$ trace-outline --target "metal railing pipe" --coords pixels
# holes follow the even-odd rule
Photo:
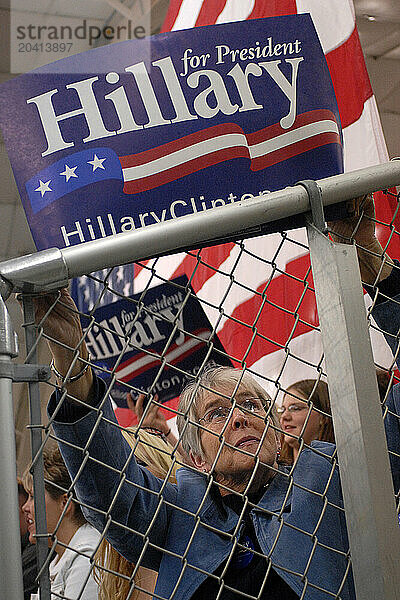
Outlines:
[[[0,562],[0,587],[3,591],[4,596],[12,600],[23,600],[23,589],[20,536],[16,471],[16,453],[12,390],[11,359],[17,355],[14,333],[9,315],[2,299],[0,297],[0,475],[1,479],[0,494],[0,542],[2,550],[2,558]]]
[[[298,185],[248,200],[171,220],[132,231],[57,250],[52,249],[0,263],[0,293],[5,297],[13,291],[33,292],[58,288],[66,284],[68,279],[102,269],[195,247],[214,243],[226,237],[239,239],[262,231],[262,225],[309,211],[310,205],[307,192],[302,186]],[[393,161],[388,163],[316,181],[321,189],[324,207],[370,192],[400,184],[400,161]]]

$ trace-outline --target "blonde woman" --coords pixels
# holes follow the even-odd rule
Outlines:
[[[135,565],[129,562],[124,558],[104,539],[101,543],[96,558],[95,579],[99,585],[99,600],[148,600],[152,597],[158,573],[140,565],[135,571]],[[162,435],[157,435],[141,429],[131,428],[122,431],[123,435],[133,449],[138,463],[148,468],[153,475],[163,479],[167,478],[172,482],[176,482],[175,473],[180,464],[172,458],[173,454],[173,448]]]

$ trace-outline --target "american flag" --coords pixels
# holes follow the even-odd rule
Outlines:
[[[214,304],[216,298],[224,298],[229,285],[230,289],[222,307],[210,308],[205,303],[205,309],[212,323],[219,319],[217,332],[226,350],[256,371],[271,379],[279,378],[280,383],[285,386],[299,379],[316,376],[315,368],[307,365],[320,365],[322,350],[318,333],[314,328],[318,323],[314,295],[311,290],[312,280],[304,230],[291,231],[283,246],[281,234],[275,234],[257,239],[247,240],[243,245],[229,244],[201,250],[201,261],[205,266],[197,269],[192,284],[199,298]],[[162,31],[168,31],[257,18],[306,13],[310,13],[320,39],[330,71],[339,107],[344,138],[345,170],[350,171],[388,161],[388,155],[375,100],[367,72],[355,21],[355,12],[352,0],[171,0]],[[157,259],[157,273],[166,278],[172,278],[184,272],[190,277],[199,257],[180,254]],[[377,217],[386,223],[390,222],[393,209],[388,198],[380,194],[377,203]],[[391,360],[386,344],[378,336],[373,342],[377,363],[389,365]],[[135,275],[135,288],[137,292],[147,284],[150,271],[139,268]],[[233,273],[236,285],[231,284],[228,273]],[[264,293],[268,284],[266,303]],[[382,229],[382,237],[388,234]]]
[[[283,388],[304,377],[316,377],[316,367],[321,367],[322,349],[318,330],[318,320],[305,233],[302,228],[286,234],[275,234],[237,244],[230,243],[192,253],[182,253],[147,261],[135,266],[135,293],[160,283],[160,279],[169,280],[185,273],[190,278],[192,287],[200,300],[204,300],[203,307],[227,352],[256,373],[261,373],[271,384],[270,392],[275,390],[273,381],[278,379]],[[310,12],[323,48],[332,78],[339,106],[344,140],[345,170],[350,171],[388,161],[388,156],[375,100],[368,76],[355,23],[355,13],[352,0],[171,0],[162,31],[169,31],[228,22]],[[373,341],[376,361],[382,365],[388,365],[392,362],[386,345],[376,333]],[[393,211],[388,197],[381,195],[377,204],[377,217],[384,222],[390,222]],[[388,234],[382,229],[382,237]]]

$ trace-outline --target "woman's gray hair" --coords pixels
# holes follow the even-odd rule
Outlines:
[[[210,393],[224,394],[224,389],[237,389],[245,387],[250,393],[264,400],[266,405],[266,411],[271,404],[271,398],[256,380],[248,373],[235,368],[218,366],[207,368],[195,379],[187,384],[181,392],[177,418],[177,426],[182,446],[187,453],[191,452],[197,456],[203,457],[203,451],[200,438],[201,429],[197,424],[203,415],[198,413],[199,407]],[[274,426],[278,427],[278,419],[275,411],[272,407],[270,413]],[[232,398],[230,394],[226,391],[226,398]]]

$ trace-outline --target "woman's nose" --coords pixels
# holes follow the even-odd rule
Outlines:
[[[31,501],[28,497],[28,499],[24,504],[22,507],[22,511],[26,514],[30,513],[31,511]]]
[[[231,419],[231,424],[234,429],[238,429],[242,427],[247,426],[248,422],[248,420],[247,416],[242,410],[237,407],[235,407]]]
[[[280,419],[281,423],[283,421],[290,420],[292,417],[292,415],[290,411],[286,409],[284,409],[284,412],[280,414]]]

